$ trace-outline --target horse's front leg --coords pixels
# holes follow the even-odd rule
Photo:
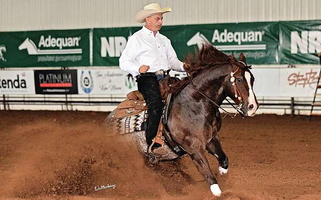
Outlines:
[[[219,171],[221,175],[226,174],[228,171],[228,158],[222,149],[222,148],[218,134],[215,134],[215,138],[214,136],[211,141],[207,144],[206,149],[207,147],[208,152],[215,156],[219,162]]]
[[[216,179],[211,170],[207,159],[205,155],[205,149],[201,149],[199,146],[199,148],[195,148],[192,153],[189,153],[189,154],[200,173],[204,176],[205,180],[207,181],[210,186],[210,189],[214,196],[219,196],[221,195],[221,191],[219,187]]]

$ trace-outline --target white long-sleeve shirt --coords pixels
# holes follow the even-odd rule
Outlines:
[[[130,73],[134,76],[139,75],[139,68],[143,65],[147,65],[151,68],[147,72],[155,72],[162,69],[165,70],[172,69],[178,71],[184,71],[183,64],[177,57],[176,53],[173,48],[169,39],[165,36],[157,32],[154,37],[153,31],[148,30],[144,25],[143,28],[132,35],[129,39],[123,52],[119,60],[119,64],[121,69]]]

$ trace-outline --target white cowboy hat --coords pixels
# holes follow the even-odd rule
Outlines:
[[[160,8],[160,5],[157,3],[153,3],[145,6],[143,10],[142,10],[136,14],[135,19],[137,22],[141,23],[145,22],[145,18],[151,16],[155,14],[162,13],[172,12],[170,7]]]

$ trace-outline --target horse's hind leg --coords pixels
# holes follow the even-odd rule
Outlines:
[[[210,186],[210,189],[214,196],[219,196],[221,195],[221,191],[218,185],[217,181],[212,172],[209,166],[208,160],[207,159],[205,155],[205,150],[201,150],[199,151],[193,151],[193,153],[191,154],[189,154],[200,173],[202,174]]]
[[[219,162],[219,171],[221,175],[226,174],[228,171],[228,158],[222,149],[222,148],[219,137],[216,133],[216,136],[208,143],[206,147],[209,153],[210,153],[216,157]]]

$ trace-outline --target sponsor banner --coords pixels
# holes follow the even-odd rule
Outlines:
[[[83,30],[60,30],[40,31],[18,32],[6,32],[0,33],[0,67],[27,67],[50,66],[85,66],[89,65],[89,29],[85,29]]]
[[[248,63],[255,64],[273,64],[278,63],[278,32],[279,28],[277,22],[261,22],[257,23],[246,23],[224,24],[189,25],[177,26],[163,26],[160,32],[169,38],[179,58],[183,61],[188,54],[200,49],[204,43],[209,43],[228,54],[238,54],[242,52],[244,53],[247,59]],[[142,27],[132,27],[130,28],[118,28],[94,29],[93,33],[94,59],[94,66],[119,66],[118,60],[122,52],[126,45],[128,38]]]
[[[35,83],[35,88],[36,94],[78,94],[77,79],[77,70],[36,70],[34,71]]]
[[[180,60],[184,61],[188,54],[200,49],[204,43],[209,43],[225,53],[237,55],[243,51],[249,64],[316,64],[319,62],[317,53],[321,51],[321,20],[315,20],[313,21],[293,21],[271,22],[230,23],[214,24],[189,25],[167,26],[162,27],[160,32],[169,38]],[[93,43],[94,47],[94,66],[118,66],[118,60],[127,42],[127,38],[142,27],[131,27],[129,28],[118,28],[94,29],[94,39]]]
[[[244,53],[249,64],[257,65],[266,64],[317,64],[319,61],[317,53],[321,52],[321,20],[311,20],[309,21],[254,22],[244,23],[230,23],[208,24],[188,25],[166,26],[162,27],[161,32],[170,39],[179,59],[184,61],[188,54],[200,49],[204,43],[208,43],[228,54],[233,54],[237,57],[240,52]],[[62,66],[119,66],[119,58],[127,43],[129,37],[142,27],[124,27],[122,28],[103,28],[72,30],[59,30],[16,32],[0,32],[0,67],[15,67]],[[88,43],[92,40],[92,46]],[[89,56],[92,51],[92,57]]]
[[[33,71],[7,71],[1,70],[0,73],[0,94],[35,94],[34,79],[34,75]]]
[[[128,38],[135,32],[141,28],[135,27],[128,28],[109,28],[93,29],[93,66],[119,66],[119,58],[121,54],[127,43]]]
[[[251,70],[255,77],[254,91],[258,97],[302,97],[313,98],[318,78],[319,69],[318,67],[312,68],[298,68],[268,69],[255,69]]]
[[[242,51],[247,58],[247,62],[253,64],[263,64],[265,63],[274,64],[278,62],[277,58],[278,46],[278,23],[274,22],[259,22],[255,23],[239,23],[219,24],[191,25],[183,26],[178,28],[174,27],[163,27],[162,32],[172,40],[172,44],[176,49],[178,55],[182,60],[189,52],[193,52],[195,48],[199,51],[204,43],[209,43],[227,54],[239,55]]]
[[[299,63],[315,64],[319,63],[319,59],[317,53],[321,52],[321,20],[316,20],[314,21],[291,21],[289,22],[285,21],[280,23],[280,40],[279,38],[280,44],[280,63],[283,64],[301,64]]]
[[[96,69],[87,70],[78,70],[78,88],[79,94],[96,94],[117,95],[125,95],[131,91],[137,90],[137,85],[136,80],[134,77],[118,68],[112,69],[105,69],[100,70]]]
[[[251,70],[255,77],[254,91],[258,97],[267,97],[265,98],[274,97],[297,97],[312,98],[315,90],[319,69],[318,67],[304,68],[287,68],[277,69],[272,67],[270,68],[254,68]],[[78,70],[78,86],[79,94],[89,94],[122,95],[124,96],[131,91],[137,90],[137,84],[134,78],[125,72],[124,72],[118,68],[114,68],[108,69],[101,70],[97,69],[83,70]],[[180,78],[180,79],[186,77],[186,73],[171,71],[170,75]]]

